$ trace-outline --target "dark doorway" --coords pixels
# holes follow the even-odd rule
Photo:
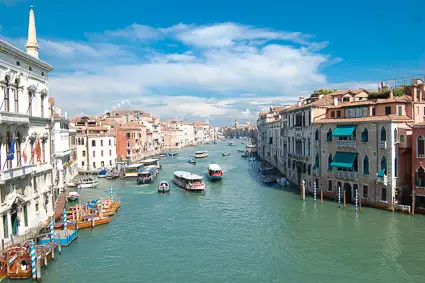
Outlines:
[[[352,200],[352,188],[350,184],[349,183],[345,183],[344,185],[344,189],[346,196],[346,200],[347,202],[351,202]]]
[[[300,163],[297,162],[297,181],[296,179],[297,185],[301,185],[302,183],[301,176],[302,172],[302,168],[300,164]]]
[[[15,204],[12,208],[11,218],[12,230],[12,235],[15,236],[17,235],[18,231],[18,213],[16,205]]]

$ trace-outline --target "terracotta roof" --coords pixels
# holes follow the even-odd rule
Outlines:
[[[425,121],[421,121],[423,122],[419,122],[412,125],[412,127],[416,128],[417,127],[425,127]]]
[[[336,124],[351,123],[371,122],[382,121],[386,121],[403,122],[407,122],[414,121],[409,117],[405,116],[391,115],[387,115],[385,116],[373,116],[354,118],[349,118],[327,119],[321,119],[317,121],[314,121],[313,124],[338,123]]]
[[[370,92],[365,89],[361,88],[360,89],[350,90],[341,90],[334,92],[333,92],[329,94],[330,96],[343,95],[348,93],[355,94],[355,95],[362,92],[366,92],[368,93]]]
[[[338,108],[342,108],[355,106],[370,105],[380,104],[393,103],[405,103],[412,102],[412,97],[407,95],[403,95],[403,96],[384,99],[372,99],[360,101],[352,102],[339,102],[337,106],[333,106],[328,107],[333,109]]]
[[[303,104],[299,106],[296,104],[286,109],[283,109],[280,113],[293,111],[294,110],[298,110],[307,108],[312,107],[328,107],[333,105],[333,98],[330,96],[332,95],[326,95],[320,99],[318,99],[308,104]]]

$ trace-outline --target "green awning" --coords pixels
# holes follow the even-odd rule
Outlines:
[[[353,167],[354,163],[355,160],[358,155],[358,153],[346,152],[336,152],[336,154],[331,163],[331,167],[343,168],[347,168],[350,169]]]
[[[379,177],[383,177],[385,174],[385,170],[386,172],[385,168],[383,168],[379,171],[378,176]]]
[[[352,136],[352,135],[356,128],[356,126],[352,125],[344,125],[342,126],[337,126],[333,132],[332,135],[334,137],[347,137]]]

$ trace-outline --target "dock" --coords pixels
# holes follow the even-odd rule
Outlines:
[[[58,244],[62,246],[69,246],[78,236],[78,230],[55,230],[55,234],[53,238],[53,241]],[[46,236],[40,239],[40,244],[46,244],[50,242],[50,238]]]

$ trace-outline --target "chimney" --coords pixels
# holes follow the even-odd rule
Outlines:
[[[413,95],[413,101],[416,102],[417,100],[417,92],[418,94],[417,90],[417,86],[415,85],[413,85],[413,92],[412,97]]]
[[[319,100],[323,98],[325,96],[323,94],[319,94],[318,98]]]
[[[336,97],[334,97],[333,105],[336,106],[338,105],[338,98]]]
[[[33,8],[33,6],[30,6],[29,22],[28,31],[28,37],[26,45],[26,53],[38,59],[38,51],[39,47],[37,41],[36,33],[35,18]]]
[[[393,93],[394,93],[393,89],[391,87],[389,94],[389,98],[393,98],[394,97]]]

